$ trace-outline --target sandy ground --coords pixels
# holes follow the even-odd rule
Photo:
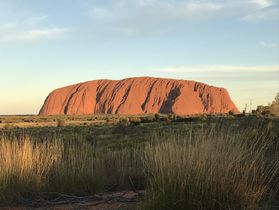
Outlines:
[[[90,205],[90,202],[88,205],[82,206],[77,204],[65,205],[49,207],[41,207],[37,208],[27,207],[0,207],[1,210],[40,210],[115,210],[123,208],[128,207],[128,204],[102,204],[95,206]]]
[[[37,201],[34,207],[34,202],[32,205],[20,206],[14,206],[0,207],[0,210],[34,210],[32,209],[41,210],[110,210],[125,209],[136,204],[136,203],[140,201],[143,195],[143,192],[138,192],[129,191],[125,192],[117,192],[109,194],[94,195],[94,197],[91,197],[91,201],[87,196],[85,200],[82,196],[75,200],[71,199],[66,199],[55,202],[48,202],[44,201],[41,206]]]

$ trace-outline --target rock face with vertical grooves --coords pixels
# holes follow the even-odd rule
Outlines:
[[[240,113],[232,101],[226,89],[212,86],[202,83],[193,81],[169,79],[146,77],[138,77],[119,80],[95,80],[60,88],[52,91],[46,99],[39,113],[41,115],[79,115],[99,113],[114,114],[132,114],[155,113],[163,113],[167,114],[171,113],[181,115],[208,113],[227,113],[232,110],[236,113]]]

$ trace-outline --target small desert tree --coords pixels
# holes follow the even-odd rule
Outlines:
[[[279,92],[278,92],[275,97],[273,103],[274,104],[279,104]]]

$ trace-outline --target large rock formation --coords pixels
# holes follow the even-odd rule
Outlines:
[[[231,109],[235,112],[239,112],[230,97],[226,89],[212,86],[194,81],[179,80],[147,77],[139,77],[137,78],[131,78],[120,80],[98,80],[81,83],[57,89],[51,92],[45,101],[40,111],[39,115],[78,115],[98,113],[119,114],[164,113],[172,113],[182,115],[204,113],[228,113]]]

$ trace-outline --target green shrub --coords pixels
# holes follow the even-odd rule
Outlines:
[[[118,123],[119,126],[129,126],[130,124],[130,122],[128,118],[121,118]]]
[[[140,117],[141,122],[144,123],[154,122],[155,121],[155,117],[153,116],[142,116],[144,117]]]
[[[154,115],[155,119],[155,120],[159,121],[160,119],[160,115],[161,114],[157,113]]]
[[[234,110],[231,110],[227,113],[230,115],[234,115],[235,114]]]
[[[168,118],[170,121],[175,121],[177,117],[175,114],[170,114],[169,113]]]
[[[136,126],[141,124],[141,119],[138,117],[129,117],[129,121],[131,125],[135,125]]]

